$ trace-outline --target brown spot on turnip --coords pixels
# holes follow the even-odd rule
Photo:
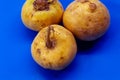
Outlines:
[[[35,21],[39,23],[39,20],[37,20]]]
[[[45,26],[44,22],[43,24],[41,24],[42,27],[46,27]]]
[[[43,61],[46,61],[46,58],[43,58]]]
[[[104,20],[108,19],[106,18],[108,17],[104,17]]]
[[[37,53],[41,54],[41,51],[38,47],[37,52]]]
[[[64,59],[64,57],[60,57],[60,60]]]
[[[52,68],[52,63],[50,62],[48,62],[49,67]]]
[[[33,14],[31,14],[31,19],[33,16]]]
[[[89,22],[92,21],[91,17],[90,19],[89,17]]]
[[[89,27],[89,25],[90,24],[86,23],[86,26]]]
[[[36,42],[34,42],[34,45],[37,46],[39,44]]]

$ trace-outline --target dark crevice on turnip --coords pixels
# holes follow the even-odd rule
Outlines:
[[[54,35],[54,28],[51,26],[49,26],[47,32],[46,43],[46,47],[50,49],[54,48],[56,44],[56,43]]]
[[[36,0],[33,2],[33,6],[36,11],[38,11],[49,10],[49,8],[50,4],[51,4],[56,0],[49,0],[51,1],[47,0]]]

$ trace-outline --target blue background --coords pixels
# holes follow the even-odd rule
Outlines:
[[[22,6],[25,1],[26,0],[10,0],[4,1],[6,0],[1,0],[0,5],[0,80],[120,80],[120,1],[118,0],[101,0],[107,7],[109,10],[111,16],[111,20],[110,27],[106,34],[98,40],[90,42],[84,42],[77,40],[78,46],[78,51],[76,57],[72,63],[65,69],[60,71],[56,71],[46,70],[37,65],[33,60],[31,56],[30,48],[32,41],[37,33],[26,28],[23,24],[21,20],[21,10]],[[73,1],[74,0],[60,0],[63,5],[65,9],[69,3]]]

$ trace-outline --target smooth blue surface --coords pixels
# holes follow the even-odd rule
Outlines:
[[[0,5],[0,80],[120,80],[120,1],[118,0],[101,0],[108,8],[110,12],[111,18],[111,22],[110,27],[106,34],[104,36],[97,40],[92,42],[82,42],[78,40],[77,39],[78,45],[78,52],[75,59],[74,60],[67,68],[61,71],[52,71],[46,70],[38,66],[33,60],[31,56],[30,48],[32,41],[37,33],[30,30],[25,27],[22,23],[20,13],[21,15],[21,10],[22,6],[25,1],[26,0],[10,0],[4,1],[6,0],[1,0]],[[69,3],[73,1],[74,0],[60,0],[64,6],[65,9]]]

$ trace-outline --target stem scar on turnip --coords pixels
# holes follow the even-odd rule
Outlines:
[[[49,10],[49,8],[50,4],[51,4],[56,0],[47,1],[49,0],[35,0],[33,3],[34,8],[36,11]]]
[[[54,28],[51,26],[48,27],[48,28],[46,40],[46,44],[47,48],[51,48],[50,49],[55,47],[56,41],[55,42],[54,32]]]
[[[95,3],[89,3],[89,5],[91,12],[94,12],[95,11],[97,7]]]

